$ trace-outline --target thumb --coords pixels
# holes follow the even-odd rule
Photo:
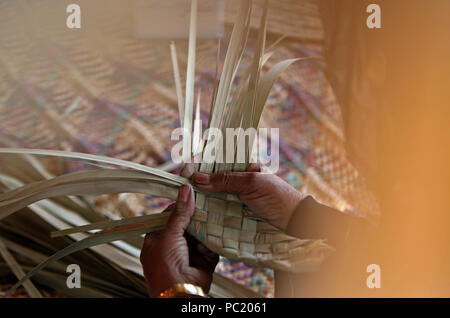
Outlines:
[[[186,163],[183,167],[180,173],[180,175],[186,178],[191,178],[194,173],[198,171],[199,167],[199,164],[197,163]]]
[[[248,190],[253,188],[258,177],[258,173],[254,172],[230,172],[226,171],[221,173],[215,174],[195,173],[193,176],[193,180],[196,186],[202,189],[212,192],[226,192],[240,194],[245,194]]]
[[[184,232],[188,226],[193,215],[194,214],[195,206],[194,192],[192,190],[191,186],[187,185],[183,185],[179,190],[177,201],[175,205],[174,209],[168,220],[164,232],[179,235],[184,235]]]

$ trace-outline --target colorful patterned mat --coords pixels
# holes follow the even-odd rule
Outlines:
[[[95,23],[87,25],[85,30],[77,31],[62,28],[57,12],[64,9],[63,5],[52,0],[38,1],[0,1],[0,143],[6,146],[70,150],[111,156],[153,166],[161,165],[169,161],[171,147],[170,134],[179,124],[169,45],[169,41],[134,38],[132,12],[111,4],[103,10],[95,11]],[[318,200],[342,211],[364,215],[377,214],[377,206],[363,179],[345,158],[341,113],[319,63],[295,63],[275,84],[262,118],[261,127],[280,128],[280,169],[278,174],[296,188],[311,194]],[[160,211],[169,201],[150,196],[123,194],[89,198],[93,205],[111,217],[139,215]],[[201,116],[206,125],[216,62],[217,40],[198,40],[196,85],[201,88],[202,107]],[[232,264],[225,260],[218,266],[218,271],[266,295],[273,295],[273,273],[249,268],[242,264]],[[323,56],[320,45],[291,36],[283,40],[273,49],[274,53],[267,65],[289,58],[311,56]],[[52,173],[59,174],[84,168],[93,168],[81,162],[41,158]],[[318,21],[316,1],[305,1],[303,8],[296,0],[300,21]],[[176,41],[182,77],[186,66],[187,41]],[[268,46],[279,38],[281,31],[274,26],[271,33],[269,15]],[[224,60],[226,37],[222,42],[220,56]],[[231,32],[226,23],[226,35]],[[44,26],[38,22],[46,18]],[[314,37],[322,35],[318,30]],[[253,277],[261,277],[262,283]],[[244,55],[244,65],[248,62]]]

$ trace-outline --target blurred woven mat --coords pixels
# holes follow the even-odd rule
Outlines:
[[[268,20],[267,31],[273,35],[285,35],[300,40],[309,40],[320,41],[323,37],[323,29],[318,14],[317,0],[276,0],[274,1],[269,1]],[[225,22],[231,24],[234,22],[234,18],[238,7],[239,0],[225,0]],[[262,12],[262,8],[264,0],[254,0],[253,17],[250,27],[255,28],[259,27],[259,18]]]
[[[48,298],[65,298],[65,296],[59,294],[48,290],[39,288],[39,290],[43,296],[43,297]],[[15,291],[13,293],[9,298],[29,298],[29,296],[25,289],[22,286]],[[13,280],[10,280],[13,282],[9,283],[1,283],[0,281],[0,297],[3,297],[10,288],[14,286]]]
[[[132,10],[119,1],[111,1],[100,9],[92,8],[87,15],[96,18],[78,30],[70,30],[65,27],[65,4],[54,0],[36,1],[1,1],[0,6],[0,142],[3,146],[68,150],[105,155],[137,162],[151,166],[157,166],[170,161],[170,150],[174,143],[170,141],[171,131],[179,125],[169,46],[169,41],[135,38],[133,31]],[[364,180],[346,159],[340,111],[327,81],[317,63],[296,63],[275,84],[262,118],[261,127],[280,128],[280,168],[278,174],[295,187],[314,195],[316,199],[344,211],[365,215],[373,213],[376,204],[365,186]],[[288,58],[323,55],[319,40],[322,35],[315,1],[285,1],[272,1],[268,27],[268,47],[283,35],[289,35],[273,49],[274,53],[267,65],[271,66],[278,61]],[[158,211],[167,204],[167,200],[141,195],[123,194],[90,198],[92,204],[112,217],[147,214]],[[217,54],[217,40],[198,39],[196,85],[201,88],[202,115],[203,123],[207,122]],[[83,168],[96,168],[80,162],[47,158],[40,158],[52,173],[58,174]],[[182,77],[186,66],[187,40],[176,40]],[[225,58],[227,38],[221,40],[221,61]],[[225,22],[231,21],[232,9],[226,5]],[[242,61],[245,66],[248,62],[248,53]],[[230,28],[227,22],[225,32],[229,36]]]

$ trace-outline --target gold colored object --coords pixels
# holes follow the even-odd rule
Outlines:
[[[162,292],[158,295],[158,298],[172,298],[176,297],[189,295],[192,296],[207,297],[202,288],[198,286],[191,284],[183,283],[185,284],[176,284],[170,288]]]
[[[203,219],[194,219],[186,230],[213,251],[232,260],[243,261],[250,265],[292,272],[306,272],[316,269],[332,249],[322,240],[308,239],[304,240],[289,236],[255,215],[244,215],[245,205],[227,193],[212,194],[194,187],[196,193],[196,211]],[[64,151],[36,149],[0,148],[0,153],[67,157],[109,164],[129,169],[107,169],[78,172],[55,177],[47,176],[40,181],[29,185],[24,185],[9,176],[0,175],[0,181],[12,190],[0,195],[0,219],[40,200],[63,196],[127,193],[140,193],[172,199],[176,199],[179,187],[190,182],[186,178],[134,162],[102,156]],[[270,54],[264,54],[268,0],[264,0],[263,13],[259,21],[256,48],[250,65],[243,74],[234,96],[230,94],[249,35],[249,23],[252,10],[252,0],[241,0],[220,78],[215,81],[208,130],[226,128],[257,129],[266,102],[273,84],[283,71],[294,62],[309,59],[305,58],[285,60],[273,65],[268,72],[261,72],[263,64],[270,58]],[[15,286],[8,291],[7,295],[44,267],[55,261],[76,251],[112,241],[132,238],[164,227],[169,217],[166,213],[129,219],[98,222],[69,230],[85,232],[93,226],[102,231],[73,243],[69,248],[62,249],[27,273]],[[180,118],[185,131],[191,132],[195,126],[193,122],[195,72],[196,0],[192,1],[189,48],[186,77],[186,97],[178,96],[177,101],[185,100],[185,104],[180,103],[179,109],[183,109],[185,119]],[[225,171],[245,171],[250,161],[250,156],[246,154],[244,162],[226,163],[220,161],[215,152],[205,151],[202,156],[200,171],[204,173],[213,173]],[[94,85],[87,85],[81,72],[71,67],[70,71],[75,79],[91,97],[98,97],[103,95]],[[217,154],[223,152],[218,147],[224,145],[210,132],[206,139],[205,148],[218,149]],[[133,117],[130,124],[147,137],[145,126]],[[188,143],[186,149],[190,155],[192,148]],[[38,170],[32,162],[33,174]],[[247,149],[252,149],[253,137]],[[97,220],[95,213],[93,219]]]

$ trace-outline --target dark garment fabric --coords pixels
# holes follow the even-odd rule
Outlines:
[[[287,231],[289,235],[304,239],[323,239],[335,249],[317,272],[300,274],[291,274],[283,272],[276,272],[275,279],[276,297],[329,297],[352,293],[357,290],[366,289],[366,275],[364,263],[363,251],[370,246],[369,241],[375,237],[377,227],[366,219],[344,214],[317,202],[310,196],[301,202],[290,221]]]
[[[375,227],[360,220],[338,212],[319,204],[310,197],[301,203],[289,226],[290,233],[301,238],[324,238],[336,249],[317,272],[298,275],[276,272],[276,297],[314,297],[318,296],[359,297],[450,297],[450,184],[450,106],[450,0],[379,0],[375,1],[355,0],[318,0],[326,36],[324,42],[327,76],[342,110],[348,157],[366,179],[379,200],[381,211],[380,223]],[[370,29],[366,27],[367,5],[377,3],[381,9],[381,29]],[[365,270],[369,264],[379,264],[381,268],[381,288],[375,290],[367,288],[366,281],[369,274]]]

